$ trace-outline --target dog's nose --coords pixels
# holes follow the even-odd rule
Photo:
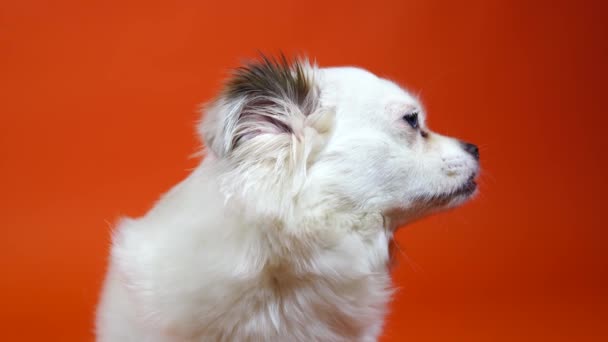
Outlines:
[[[480,156],[479,154],[479,150],[477,146],[473,144],[467,142],[461,141],[461,144],[464,150],[470,154],[477,160],[479,160]]]

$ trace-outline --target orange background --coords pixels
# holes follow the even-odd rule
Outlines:
[[[106,264],[110,226],[120,215],[140,216],[160,194],[184,177],[198,161],[187,157],[198,148],[193,126],[196,106],[214,96],[228,69],[259,51],[309,54],[323,66],[355,64],[389,77],[422,94],[435,130],[480,144],[482,165],[481,195],[466,207],[421,221],[397,233],[402,253],[393,277],[400,289],[392,306],[383,341],[608,341],[608,274],[606,209],[607,61],[607,11],[601,1],[470,1],[275,1],[271,3],[182,1],[159,3],[148,1],[20,1],[0,3],[0,174],[2,234],[0,253],[0,341],[91,341],[93,314]]]

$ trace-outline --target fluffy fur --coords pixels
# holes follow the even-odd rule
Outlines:
[[[391,292],[388,266],[389,246],[395,228],[437,210],[456,206],[471,196],[475,189],[474,178],[478,170],[478,152],[474,146],[431,132],[425,124],[425,113],[418,100],[395,84],[358,68],[317,68],[306,62],[264,58],[235,71],[220,96],[206,108],[199,129],[208,150],[207,157],[191,175],[167,193],[143,218],[122,220],[114,232],[109,269],[97,315],[97,341],[375,341],[379,335]]]

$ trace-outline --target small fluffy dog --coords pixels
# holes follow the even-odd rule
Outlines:
[[[395,84],[356,67],[318,68],[305,61],[263,57],[235,71],[218,98],[206,108],[199,130],[207,149],[207,156],[192,174],[162,197],[152,210],[139,219],[122,219],[114,233],[109,270],[97,314],[96,333],[99,341],[375,341],[380,333],[391,292],[389,269],[389,243],[397,227],[433,212],[459,205],[475,193],[479,154],[477,146],[431,132],[425,122],[426,113],[416,98]]]

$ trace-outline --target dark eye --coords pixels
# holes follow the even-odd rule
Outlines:
[[[403,116],[403,118],[412,128],[417,129],[419,128],[418,115],[417,111],[413,113],[410,113]]]

